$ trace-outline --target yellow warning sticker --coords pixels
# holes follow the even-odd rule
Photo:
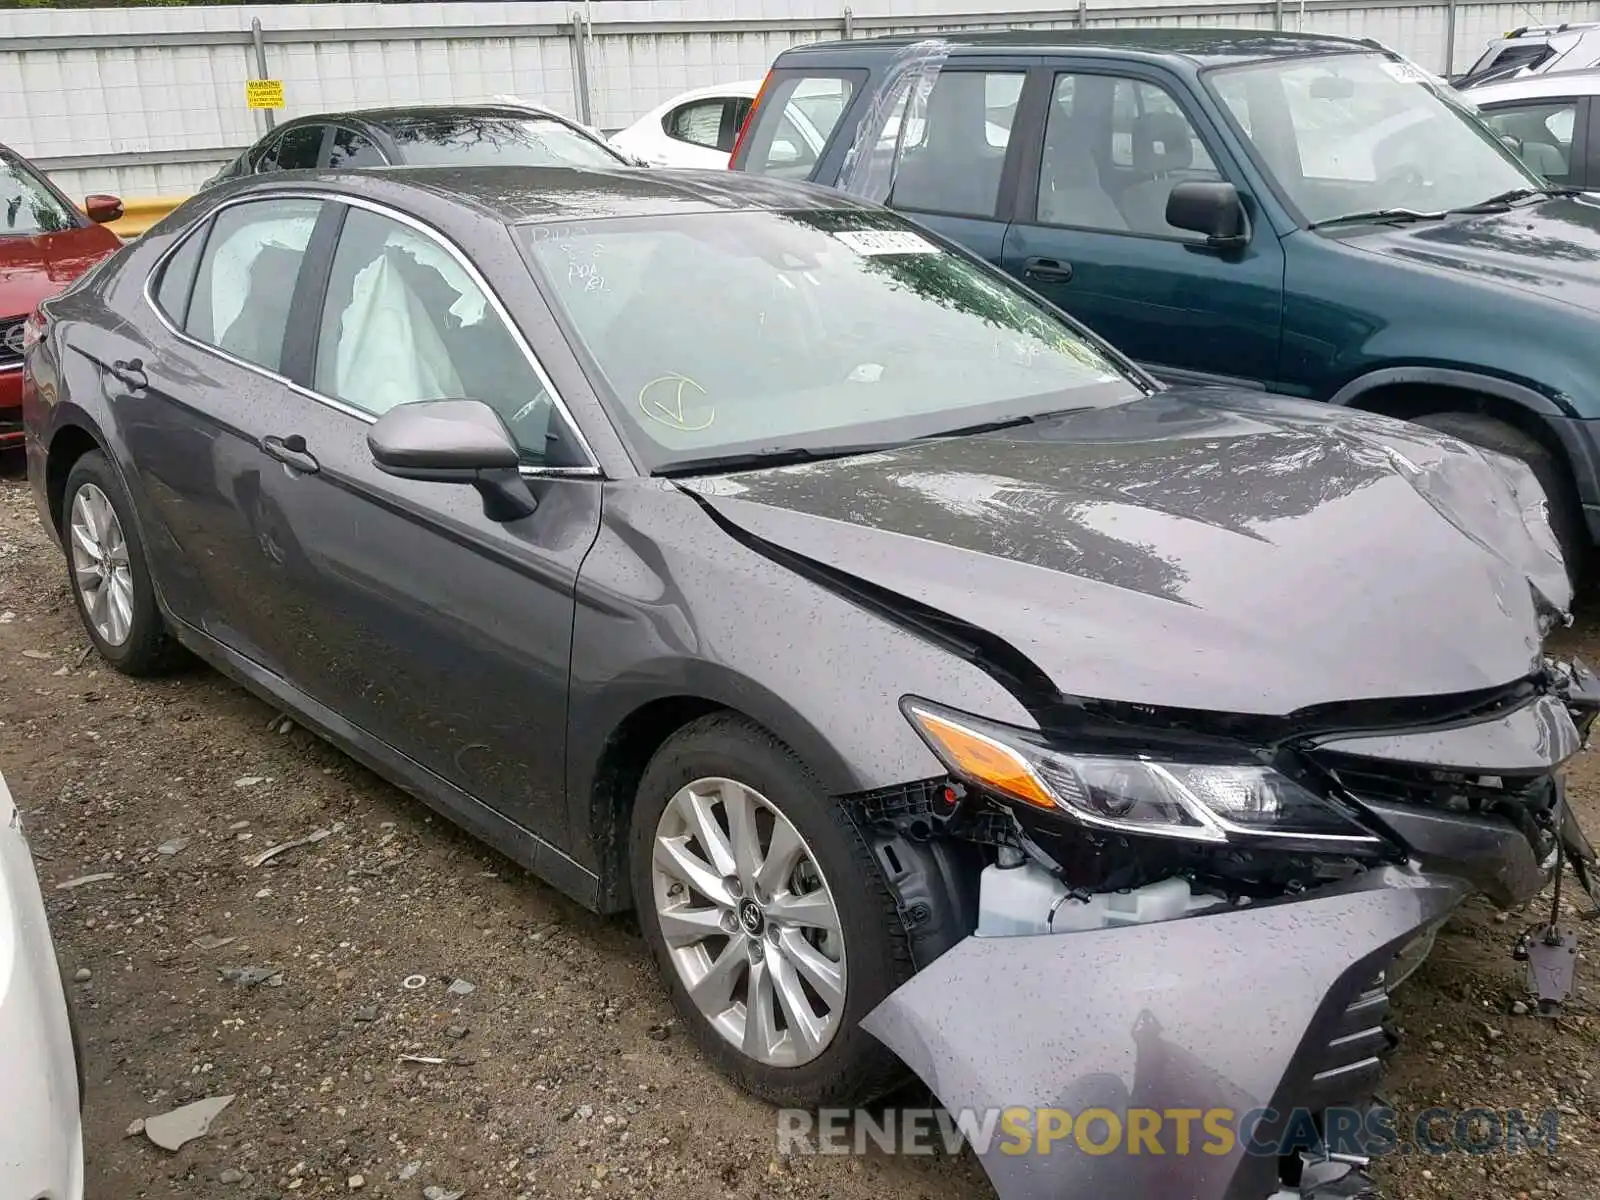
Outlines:
[[[260,79],[247,80],[246,88],[247,108],[252,109],[279,109],[285,107],[285,90],[282,80]]]

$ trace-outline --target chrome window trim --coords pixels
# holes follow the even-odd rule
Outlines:
[[[470,281],[478,287],[552,400],[553,406],[572,434],[588,465],[569,467],[521,466],[518,473],[531,477],[603,477],[596,453],[544,368],[498,296],[467,256],[446,236],[414,217],[379,203],[339,192],[307,190],[252,192],[220,202],[162,253],[147,273],[141,291],[146,304],[166,331],[179,341],[283,385],[300,395],[372,425],[377,416],[297,383],[278,373],[241,359],[176,327],[154,298],[155,281],[186,241],[204,224],[213,220],[223,210],[240,204],[288,200],[306,200],[322,203],[338,203],[388,218],[435,242],[465,271]]]
[[[0,364],[0,373],[4,373],[24,370],[24,362],[19,361],[10,363]]]

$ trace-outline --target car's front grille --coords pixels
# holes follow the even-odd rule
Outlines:
[[[1349,797],[1386,828],[1422,865],[1466,878],[1503,909],[1526,902],[1544,886],[1555,859],[1562,792],[1557,773],[1497,776],[1366,760],[1314,751],[1311,756]]]
[[[23,358],[23,331],[26,320],[25,316],[11,319],[0,320],[0,371],[21,365]]]
[[[1522,776],[1473,775],[1406,764],[1378,762],[1339,755],[1315,753],[1311,756],[1327,769],[1339,785],[1357,797],[1420,805],[1447,811],[1474,813],[1510,802],[1533,811],[1546,811],[1553,801],[1554,777],[1549,774]]]

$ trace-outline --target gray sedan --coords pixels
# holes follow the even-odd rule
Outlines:
[[[793,1106],[863,1103],[916,1069],[952,1109],[1019,1105],[1312,1113],[1365,1096],[1383,1051],[1386,998],[1452,908],[1474,890],[1508,907],[1536,894],[1565,856],[1585,880],[1594,855],[1565,808],[1557,774],[1593,721],[1600,689],[1585,668],[1544,657],[1541,641],[1571,599],[1538,485],[1523,466],[1417,426],[1263,395],[1162,389],[1114,350],[988,265],[877,205],[749,175],[542,168],[282,173],[209,188],[29,322],[24,408],[30,476],[89,634],[105,661],[138,676],[193,652],[595,910],[634,909],[670,997],[705,1053],[756,1094]],[[1291,1124],[1235,1130],[1181,1172],[1152,1156],[1025,1155],[979,1147],[1005,1196],[1086,1194],[1108,1169],[1131,1195],[1266,1196],[1301,1149]]]

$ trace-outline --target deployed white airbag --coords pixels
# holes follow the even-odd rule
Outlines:
[[[331,392],[372,413],[381,414],[396,405],[416,400],[461,398],[463,385],[432,320],[406,279],[397,257],[404,252],[392,246],[356,276],[351,301],[342,314]]]

